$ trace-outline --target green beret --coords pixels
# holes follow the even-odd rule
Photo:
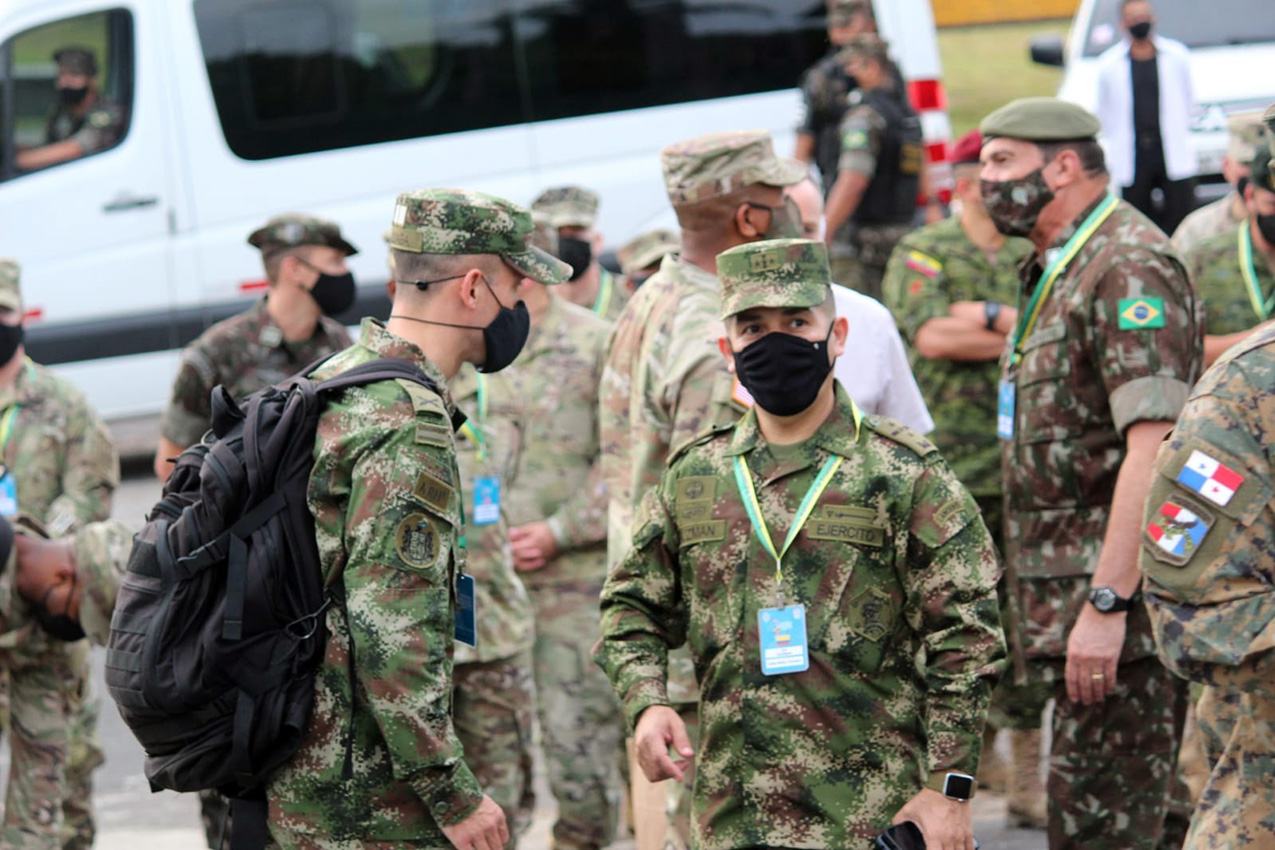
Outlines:
[[[1098,119],[1080,106],[1051,97],[1029,97],[1015,100],[996,110],[983,119],[979,128],[985,138],[1005,137],[1035,142],[1069,141],[1096,138],[1101,129]]]
[[[783,307],[810,308],[823,304],[831,290],[831,277],[827,251],[823,243],[805,239],[778,239],[748,243],[718,254],[717,265],[721,291],[721,318],[727,318],[749,309],[761,307]]]

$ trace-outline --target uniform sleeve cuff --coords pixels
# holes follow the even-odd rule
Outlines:
[[[623,709],[630,734],[634,731],[638,720],[643,711],[652,706],[657,705],[671,706],[665,683],[652,679],[647,679],[635,685],[623,699]]]
[[[1110,396],[1109,402],[1115,427],[1120,434],[1124,434],[1128,427],[1139,422],[1176,421],[1189,396],[1190,386],[1177,378],[1165,376],[1147,376],[1130,381],[1118,387]]]
[[[426,779],[418,785],[418,793],[437,822],[443,826],[450,826],[461,822],[477,810],[483,799],[483,791],[475,776],[463,761],[458,760],[449,765],[431,770]]]
[[[555,515],[547,519],[546,523],[557,545],[559,551],[566,551],[572,548],[572,542],[568,535],[563,523],[559,517]]]

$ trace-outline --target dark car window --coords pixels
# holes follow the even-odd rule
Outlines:
[[[1270,42],[1275,42],[1275,3],[1269,0],[1155,0],[1153,7],[1157,20],[1156,33],[1180,41],[1190,48],[1204,48]],[[1097,57],[1125,36],[1119,25],[1122,0],[1097,0],[1085,35],[1084,56]]]

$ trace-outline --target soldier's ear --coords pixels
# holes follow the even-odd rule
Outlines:
[[[719,337],[718,342],[719,350],[725,359],[729,373],[735,373],[735,357],[729,341],[727,337]]]
[[[830,344],[831,353],[833,357],[839,357],[844,353],[848,338],[848,332],[849,326],[847,318],[839,316],[834,319],[831,335]]]

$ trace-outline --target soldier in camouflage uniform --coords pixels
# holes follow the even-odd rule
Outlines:
[[[631,550],[609,577],[602,597],[603,635],[595,654],[610,676],[634,730],[639,761],[650,780],[680,775],[680,760],[695,758],[693,846],[710,850],[759,847],[864,847],[894,821],[913,820],[931,847],[972,847],[970,807],[940,792],[949,774],[975,775],[987,705],[1005,655],[995,590],[1000,565],[974,502],[927,440],[892,420],[862,414],[832,376],[832,360],[845,349],[849,323],[836,317],[825,247],[811,240],[775,240],[740,246],[720,255],[722,354],[757,403],[736,425],[711,429],[678,452],[637,513]],[[686,643],[701,684],[701,745],[693,749],[666,691],[667,651]]]
[[[1275,797],[1270,780],[1270,765],[1275,756],[1275,682],[1270,673],[1272,654],[1268,638],[1271,587],[1275,585],[1275,477],[1265,436],[1275,427],[1275,413],[1269,403],[1275,380],[1275,330],[1269,325],[1226,353],[1196,384],[1171,437],[1160,449],[1142,533],[1141,566],[1146,576],[1146,598],[1162,660],[1175,672],[1205,687],[1196,714],[1211,774],[1196,808],[1186,846],[1214,850],[1269,846],[1275,825]]]
[[[524,282],[520,291],[532,316],[532,331],[524,350],[508,373],[520,389],[524,405],[522,420],[524,442],[517,481],[508,494],[514,559],[535,607],[535,667],[537,706],[551,789],[559,804],[552,840],[559,850],[606,847],[614,839],[621,793],[617,764],[622,753],[623,727],[616,701],[605,677],[588,656],[599,630],[598,599],[606,573],[606,492],[602,484],[598,424],[598,390],[610,325],[598,316],[535,282]]]
[[[659,482],[669,455],[715,421],[734,422],[745,407],[736,403],[734,380],[713,345],[722,334],[716,255],[732,246],[765,238],[801,235],[801,220],[793,202],[784,200],[782,188],[805,180],[805,168],[776,157],[770,136],[761,130],[709,134],[665,147],[661,156],[666,189],[682,230],[681,252],[666,256],[659,270],[635,295],[619,319],[610,340],[599,396],[603,478],[608,492],[608,561],[613,567],[629,547],[634,511],[645,493]],[[669,666],[669,697],[683,711],[694,735],[698,692],[688,654],[675,651]],[[686,786],[673,802],[675,839],[689,834],[689,770]]]
[[[911,366],[936,423],[931,438],[975,500],[999,551],[1003,552],[1003,501],[999,445],[996,435],[996,407],[999,360],[1018,315],[1014,305],[1019,287],[1017,270],[1032,248],[1028,240],[1001,235],[982,204],[978,175],[982,137],[976,129],[958,141],[953,156],[955,195],[961,202],[960,215],[909,233],[896,247],[886,271],[883,296],[908,341]],[[1041,718],[1050,695],[1047,686],[1026,686],[1021,647],[1010,645],[1016,664],[996,689],[984,743],[982,780],[996,790],[1009,790],[1008,820],[1011,826],[1045,828],[1045,796],[1040,776]],[[1010,729],[1014,775],[1007,777],[994,745],[998,729]],[[1013,596],[1001,582],[1002,621],[1008,636],[1016,635],[1016,611],[1008,604]]]
[[[591,311],[606,320],[613,321],[619,316],[630,297],[632,291],[627,281],[617,277],[599,263],[598,258],[604,242],[603,235],[595,229],[599,199],[594,191],[581,187],[566,186],[546,189],[532,203],[531,210],[545,219],[549,227],[557,231],[558,239],[557,255],[574,268],[572,278],[563,288],[562,297]]]
[[[109,148],[119,141],[125,128],[126,120],[123,108],[100,91],[96,57],[89,49],[72,47],[59,50],[52,55],[57,67],[56,88],[60,101],[47,120],[44,146],[17,151],[16,164],[19,169],[29,171],[80,158]]]
[[[171,397],[161,421],[161,437],[155,460],[155,475],[165,481],[173,468],[171,460],[187,447],[198,442],[209,427],[211,390],[223,384],[236,400],[285,379],[313,361],[345,348],[351,343],[343,325],[329,316],[346,310],[353,304],[354,283],[344,260],[358,251],[343,238],[336,224],[309,216],[289,213],[272,219],[248,237],[249,244],[260,250],[270,287],[269,294],[243,313],[212,326],[184,349]]]
[[[636,291],[645,281],[657,271],[664,257],[677,251],[681,244],[677,233],[668,230],[658,229],[639,234],[617,250],[616,254],[622,273],[628,280],[632,291]]]
[[[1265,147],[1266,131],[1259,112],[1232,114],[1228,119],[1229,139],[1228,148],[1222,163],[1222,174],[1234,190],[1227,195],[1187,215],[1172,234],[1172,246],[1184,258],[1205,239],[1233,231],[1247,218],[1248,212],[1245,202],[1245,187],[1249,179],[1249,165],[1258,151]]]
[[[0,258],[0,460],[4,461],[0,484],[0,516],[15,517],[19,511],[39,521],[53,537],[67,534],[79,525],[109,517],[113,492],[119,481],[118,457],[108,429],[75,387],[25,356],[22,344],[22,303],[19,285],[20,269],[15,261]],[[40,787],[10,782],[5,810],[4,834],[14,847],[63,847],[72,850],[91,847],[95,830],[91,807],[91,773],[103,760],[96,729],[99,703],[89,686],[87,643],[53,643],[40,636],[13,657],[10,671],[16,675],[26,663],[55,670],[55,679],[41,680],[56,690],[41,694],[28,686],[4,698],[5,714],[19,715],[61,700],[60,718],[71,717],[69,729],[20,721],[9,726],[14,757],[10,775],[45,781]],[[61,795],[61,807],[47,805],[48,795]],[[43,801],[23,798],[29,793],[42,795]]]
[[[527,338],[526,307],[516,303],[516,287],[524,276],[555,284],[566,279],[569,267],[530,245],[532,224],[529,212],[507,201],[470,190],[430,189],[399,194],[389,239],[397,285],[390,321],[364,320],[360,342],[325,363],[314,375],[320,380],[379,357],[398,357],[417,364],[438,386],[437,393],[408,381],[386,381],[344,391],[321,413],[308,497],[325,578],[342,582],[344,601],[326,613],[327,651],[316,678],[314,714],[297,754],[272,777],[267,789],[271,838],[284,850],[429,847],[496,848],[510,840],[505,818],[466,764],[452,721],[453,649],[459,575],[464,571],[462,500],[453,431],[460,418],[444,385],[468,361],[492,373],[511,363]]]
[[[1271,180],[1271,157],[1264,145],[1250,163],[1250,176],[1243,197],[1247,215],[1240,225],[1223,234],[1203,239],[1184,257],[1205,312],[1204,366],[1210,366],[1229,348],[1249,335],[1256,326],[1271,319],[1275,306],[1275,185]]]
[[[835,244],[842,227],[853,224],[854,262],[833,268],[837,282],[880,300],[884,270],[895,244],[912,229],[924,158],[919,117],[895,89],[885,43],[875,35],[865,34],[851,39],[837,56],[859,82],[859,88],[849,96],[850,107],[841,123],[841,152],[836,180],[829,189],[826,210],[828,243]]]
[[[1027,236],[1036,248],[1020,271],[1023,304],[1004,359],[998,414],[1006,497],[1006,556],[1017,578],[1029,681],[1050,682],[1056,695],[1048,791],[1050,848],[1180,848],[1185,831],[1186,789],[1176,778],[1175,761],[1186,701],[1185,685],[1158,661],[1144,606],[1138,604],[1137,523],[1150,481],[1145,473],[1200,371],[1202,319],[1188,275],[1155,224],[1111,194],[1095,118],[1080,107],[1050,98],[1025,98],[997,110],[982,121],[983,204],[1003,234]]]

